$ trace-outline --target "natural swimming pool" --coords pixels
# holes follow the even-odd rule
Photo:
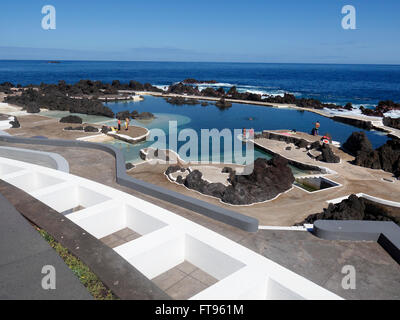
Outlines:
[[[114,113],[127,110],[131,111],[148,112],[155,114],[156,119],[149,121],[132,121],[131,124],[143,126],[149,129],[162,129],[168,138],[169,121],[177,121],[178,132],[183,129],[190,128],[196,131],[200,137],[200,129],[234,129],[253,128],[256,132],[268,129],[272,130],[281,129],[295,129],[299,131],[310,132],[315,122],[319,121],[321,125],[320,134],[330,133],[334,140],[344,143],[352,132],[362,130],[355,127],[334,121],[330,119],[311,112],[288,109],[282,109],[251,105],[238,104],[234,103],[230,109],[221,110],[211,103],[206,107],[199,105],[188,105],[178,106],[167,103],[164,99],[150,96],[145,96],[143,101],[138,102],[126,101],[128,102],[107,103],[106,105],[112,109]],[[132,145],[119,141],[108,142],[123,151],[127,162],[140,163],[139,150],[150,146],[155,142],[149,141],[143,142],[136,145]],[[383,133],[375,131],[365,131],[368,137],[375,148],[385,143],[388,138]],[[104,117],[80,115],[86,123],[104,123],[108,125],[116,125],[116,121]],[[68,112],[51,111],[42,113],[45,115],[59,117],[65,116]],[[254,157],[270,158],[269,154],[255,149]],[[178,151],[181,146],[186,142],[178,142]],[[221,150],[221,160],[223,160],[223,150]]]
[[[344,143],[353,131],[360,131],[361,129],[348,125],[336,122],[330,119],[311,112],[288,109],[281,109],[251,105],[233,104],[231,108],[223,110],[218,109],[215,105],[210,104],[205,107],[198,105],[188,105],[178,106],[169,104],[162,98],[158,98],[146,95],[144,100],[139,102],[120,102],[107,104],[115,113],[126,110],[132,111],[136,110],[140,112],[151,112],[158,117],[151,123],[137,123],[140,125],[146,126],[148,129],[159,128],[163,129],[168,136],[168,120],[176,120],[178,123],[178,131],[187,128],[194,129],[199,135],[201,129],[211,129],[215,128],[221,130],[227,128],[231,130],[235,129],[252,128],[256,131],[282,129],[296,129],[297,131],[310,132],[315,122],[319,121],[321,124],[320,134],[330,133],[334,140]],[[381,132],[373,131],[365,131],[368,137],[375,148],[385,143],[388,137]],[[265,154],[255,149],[255,159],[259,156],[265,156]]]

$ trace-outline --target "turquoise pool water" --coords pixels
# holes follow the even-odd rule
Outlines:
[[[166,103],[164,99],[150,96],[145,96],[143,101],[137,102],[120,102],[107,104],[115,113],[126,110],[132,111],[136,110],[140,112],[153,112],[158,118],[149,123],[137,123],[151,130],[157,128],[164,130],[167,137],[167,145],[169,136],[168,125],[168,121],[175,120],[178,122],[178,132],[183,129],[188,128],[195,130],[200,138],[202,129],[215,129],[222,130],[226,128],[230,130],[248,128],[252,128],[257,132],[267,129],[295,129],[298,131],[310,132],[315,122],[319,121],[321,125],[320,133],[330,133],[334,140],[344,143],[353,131],[361,131],[358,128],[348,125],[336,122],[328,118],[309,112],[290,109],[281,109],[250,105],[235,104],[230,108],[225,110],[221,110],[211,103],[205,107],[198,105],[189,105],[177,106]],[[378,147],[386,142],[387,138],[382,132],[366,131],[366,133],[374,147]],[[270,155],[256,149],[254,152],[254,158],[261,157],[270,159]],[[136,161],[133,151],[126,155],[133,161]],[[228,159],[231,155],[224,154],[222,149],[220,153],[221,161],[225,155]],[[178,150],[186,141],[182,142],[178,142]],[[153,144],[146,142],[143,147]],[[235,162],[234,157],[229,162]],[[201,149],[199,141],[199,150]]]
[[[317,120],[321,123],[320,133],[330,133],[336,141],[343,143],[353,131],[361,131],[357,128],[349,125],[336,122],[330,119],[310,112],[287,109],[281,109],[249,105],[235,104],[229,109],[221,110],[211,103],[205,107],[198,105],[189,105],[177,106],[166,103],[164,99],[149,96],[145,96],[143,101],[137,102],[128,101],[106,104],[115,113],[126,110],[131,111],[136,110],[140,112],[151,112],[157,117],[152,121],[132,121],[130,125],[137,125],[145,127],[150,130],[157,129],[164,130],[166,137],[167,146],[169,149],[169,121],[177,121],[178,133],[183,129],[193,129],[200,138],[202,129],[211,129],[215,128],[219,130],[227,129],[231,131],[235,129],[252,128],[257,132],[267,129],[295,129],[299,131],[309,132]],[[154,141],[148,141],[133,145],[119,141],[108,142],[123,151],[127,162],[137,163],[141,161],[139,154],[140,149],[153,145]],[[97,116],[80,115],[84,122],[111,125],[116,125],[116,120]],[[372,131],[365,131],[374,147],[378,147],[386,142],[387,138],[383,133]],[[226,153],[221,149],[219,155],[221,161],[235,162],[235,156],[230,153]],[[69,112],[49,111],[41,113],[44,115],[59,118],[69,114]],[[270,154],[254,149],[254,157],[270,158]],[[187,141],[178,142],[177,149],[178,150]],[[197,160],[201,157],[192,157],[191,160]],[[295,172],[302,173],[296,169],[292,168]],[[242,153],[246,146],[242,145]],[[233,139],[237,139],[233,133]],[[199,140],[199,151],[201,149]]]

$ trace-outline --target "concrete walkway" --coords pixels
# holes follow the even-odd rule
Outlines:
[[[0,300],[7,300],[15,299],[22,300],[89,300],[94,299],[87,290],[50,245],[42,237],[19,213],[0,193]],[[42,287],[42,279],[47,275],[42,273],[42,268],[47,265],[55,266],[56,274],[56,290],[44,290]]]

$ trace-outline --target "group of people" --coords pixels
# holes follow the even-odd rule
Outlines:
[[[110,128],[112,132],[117,132],[121,131],[121,127],[122,123],[120,119],[118,119],[118,124],[117,128],[113,127],[114,126],[110,127]],[[131,119],[127,118],[125,120],[125,131],[128,131],[129,129],[130,120]]]
[[[125,120],[125,131],[128,131],[129,130],[129,126],[130,120],[131,119],[127,118]],[[122,120],[118,119],[118,131],[122,130],[121,129],[121,121]]]

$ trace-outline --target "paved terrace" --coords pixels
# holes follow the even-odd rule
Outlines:
[[[131,194],[169,210],[221,234],[249,248],[343,297],[349,299],[400,299],[400,267],[376,242],[329,241],[318,239],[308,232],[296,231],[283,231],[261,230],[254,234],[250,234],[169,203],[150,197],[120,186],[115,183],[115,162],[112,156],[104,152],[85,149],[68,149],[56,147],[23,145],[19,144],[16,147],[56,152],[63,156],[69,163],[71,173],[83,177],[96,181]],[[357,290],[341,290],[340,283],[342,278],[341,269],[345,265],[353,265],[357,271]],[[178,286],[187,277],[176,271],[177,275],[172,276],[172,285]],[[13,146],[6,142],[0,145]],[[158,282],[158,285],[166,286],[167,284]],[[168,291],[168,287],[162,288]]]
[[[87,290],[50,245],[42,237],[20,214],[0,193],[0,299],[54,300],[88,300],[93,299]],[[47,265],[55,266],[56,274],[56,290],[44,290],[41,285],[42,279],[47,275],[42,273],[42,268]]]
[[[90,124],[78,124],[60,123],[59,119],[36,115],[17,116],[22,128],[12,128],[5,131],[14,136],[28,137],[39,136],[45,136],[49,138],[71,140],[86,138],[99,135],[99,133],[63,130],[67,127],[92,126],[101,129],[102,125]],[[121,130],[120,133],[127,136],[134,138],[140,137],[148,133],[147,129],[135,126],[130,126],[129,131]],[[104,135],[103,139],[113,139]]]
[[[288,144],[279,141],[264,139],[257,139],[256,143],[258,143],[267,149],[280,154],[287,158],[308,164],[326,167],[338,173],[327,175],[329,179],[341,184],[342,186],[311,193],[294,186],[290,191],[280,195],[277,199],[267,202],[255,204],[248,206],[233,206],[223,203],[218,199],[206,196],[169,181],[164,174],[169,165],[165,164],[152,165],[146,163],[138,166],[129,172],[133,177],[212,203],[258,219],[261,225],[274,226],[290,226],[302,221],[309,215],[320,212],[329,205],[325,201],[346,196],[353,193],[362,193],[392,201],[398,201],[400,193],[400,181],[394,179],[391,173],[356,166],[349,163],[354,158],[334,147],[334,152],[341,157],[342,162],[338,164],[330,164],[314,160],[308,156],[305,149],[297,149],[293,144],[291,150],[285,150]],[[388,179],[394,182],[389,182],[381,179]],[[216,165],[218,167],[222,168],[224,166]]]

